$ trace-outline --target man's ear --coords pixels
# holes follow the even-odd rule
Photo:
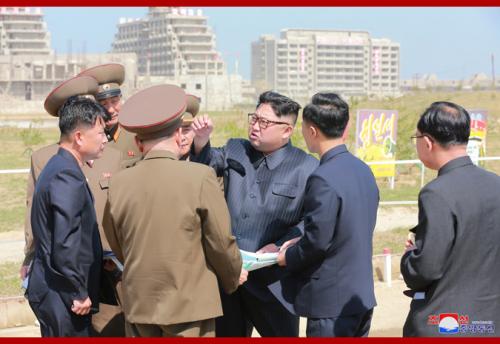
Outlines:
[[[283,138],[286,139],[290,138],[293,135],[294,127],[290,125],[288,125],[284,131],[283,134]]]
[[[313,125],[309,125],[307,129],[308,130],[310,131],[311,137],[316,138],[317,138],[319,134],[319,130],[314,126]]]
[[[422,139],[424,140],[426,149],[429,151],[433,150],[435,146],[435,142],[433,140],[426,136],[423,136]]]
[[[181,146],[182,142],[182,136],[183,138],[182,131],[182,127],[180,127],[175,130],[174,135],[175,140],[178,146]]]
[[[70,135],[73,137],[73,141],[77,146],[81,147],[83,144],[83,135],[81,131],[80,130],[76,130]]]

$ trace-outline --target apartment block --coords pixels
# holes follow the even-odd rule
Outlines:
[[[315,30],[299,29],[286,29],[281,32],[279,40],[270,35],[262,35],[259,40],[252,43],[251,82],[259,90],[272,89],[298,99],[307,99],[317,92],[337,92],[349,96],[354,96],[376,94],[395,94],[399,92],[399,44],[386,39],[373,39],[368,32],[360,31]]]

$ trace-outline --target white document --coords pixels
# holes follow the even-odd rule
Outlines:
[[[272,265],[277,263],[278,252],[274,253],[259,253],[261,254],[240,250],[241,255],[243,262],[243,267],[245,270],[250,271],[258,269]]]

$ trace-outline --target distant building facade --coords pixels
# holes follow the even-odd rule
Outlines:
[[[121,19],[118,25],[118,30],[110,53],[98,54],[77,53],[57,54],[51,49],[50,36],[40,8],[15,7],[0,7],[0,98],[4,107],[11,113],[21,113],[25,111],[43,113],[43,101],[50,91],[65,80],[75,76],[83,70],[96,65],[114,62],[124,64],[126,71],[126,77],[122,89],[125,98],[141,89],[155,84],[170,83],[179,85],[189,93],[199,96],[202,100],[202,110],[229,110],[236,106],[255,102],[255,89],[237,73],[231,74],[227,73],[225,65],[216,49],[215,35],[207,23],[207,19],[200,10],[171,7],[150,7],[147,17],[139,19]]]
[[[0,7],[0,55],[16,56],[19,55],[47,55],[52,54],[51,46],[50,33],[48,32],[41,8],[37,7],[33,8],[27,7]]]
[[[126,77],[125,82],[122,88],[125,96],[130,93],[135,89],[137,81],[137,58],[135,54],[99,54],[69,55],[63,54],[57,55],[54,54],[50,55],[30,55],[0,56],[0,95],[6,95],[31,100],[44,99],[53,88],[63,81],[76,75],[85,69],[96,65],[114,62],[124,64],[126,71]]]
[[[387,39],[380,39],[372,38],[368,32],[352,31],[292,29],[282,30],[279,40],[271,35],[262,35],[258,41],[253,42],[251,48],[251,82],[258,90],[273,89],[296,98],[308,98],[316,92],[338,92],[348,96],[354,96],[375,94],[388,95],[398,94],[400,87],[400,44]]]
[[[225,65],[216,49],[216,36],[208,25],[206,16],[203,16],[202,9],[190,9],[174,7],[150,7],[146,18],[132,19],[121,18],[118,27],[112,47],[112,51],[116,53],[135,52],[138,57],[138,75],[165,76],[174,77],[182,75],[225,75]]]

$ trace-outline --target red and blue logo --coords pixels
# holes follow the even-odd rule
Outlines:
[[[462,334],[485,335],[495,335],[495,325],[493,321],[475,320],[470,321],[469,315],[465,315],[456,313],[441,313],[437,315],[433,314],[428,316],[427,321],[427,325],[438,326],[438,332],[445,335],[450,334]]]
[[[455,334],[459,332],[459,315],[456,313],[441,313],[443,314],[439,314],[439,333],[446,334]]]

